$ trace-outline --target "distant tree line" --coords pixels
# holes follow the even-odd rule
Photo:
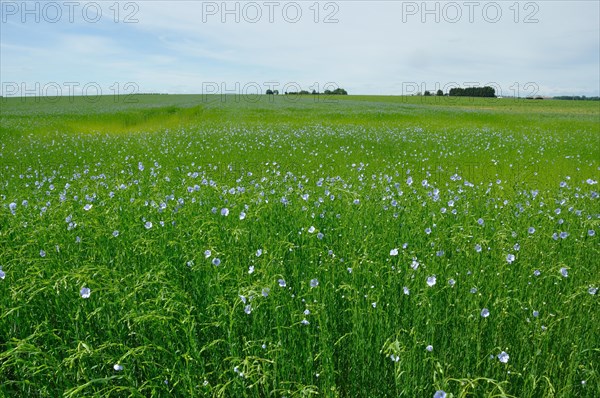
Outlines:
[[[477,87],[457,88],[453,88],[449,90],[449,96],[477,97],[496,97],[494,88],[489,86],[485,86],[481,87]]]
[[[438,96],[444,96],[444,94],[442,90],[440,89],[438,89],[435,95]],[[425,96],[431,96],[433,95],[429,90],[425,90],[423,94]],[[420,93],[419,94],[420,96]]]
[[[325,90],[323,94],[314,90],[310,92],[306,90],[302,90],[298,92],[285,92],[284,95],[322,95],[320,94],[329,95],[348,95],[348,93],[345,89],[341,88],[337,88],[334,90]],[[273,90],[269,89],[265,91],[267,95],[277,95],[279,94],[278,90]]]
[[[599,101],[600,99],[600,97],[596,96],[597,97],[587,97],[584,95],[582,96],[554,96],[553,99],[564,100],[580,100],[595,101]]]
[[[345,89],[341,88],[336,88],[336,89],[332,91],[330,90],[325,90],[324,93],[326,95],[348,95],[348,93]],[[313,90],[313,94],[315,93]]]

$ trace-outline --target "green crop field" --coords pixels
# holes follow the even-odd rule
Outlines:
[[[124,97],[0,98],[0,397],[433,397],[445,392],[448,397],[600,397],[600,185],[600,108],[598,102],[434,97],[137,95]]]

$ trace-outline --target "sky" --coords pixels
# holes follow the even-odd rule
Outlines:
[[[270,89],[289,91],[345,88],[350,94],[409,95],[427,90],[448,92],[451,87],[493,86],[500,96],[600,95],[600,1],[314,1],[171,1],[153,0],[131,1],[14,1],[0,0],[0,94],[5,96],[158,93],[213,93],[252,94]]]

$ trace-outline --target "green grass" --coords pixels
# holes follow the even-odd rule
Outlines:
[[[133,97],[38,99],[0,99],[0,265],[5,276],[0,283],[0,395],[36,397],[144,396],[311,397],[431,397],[439,389],[454,397],[600,397],[598,288],[600,284],[600,211],[597,182],[600,178],[600,109],[592,102],[419,97],[267,97],[141,95]],[[89,299],[79,296],[83,286],[92,290]],[[506,364],[497,359],[503,350],[511,357]],[[434,275],[437,283],[429,288],[426,280]]]

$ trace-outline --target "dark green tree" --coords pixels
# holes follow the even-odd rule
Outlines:
[[[331,92],[331,94],[338,95],[348,95],[347,91],[345,89],[341,88],[337,88]]]

